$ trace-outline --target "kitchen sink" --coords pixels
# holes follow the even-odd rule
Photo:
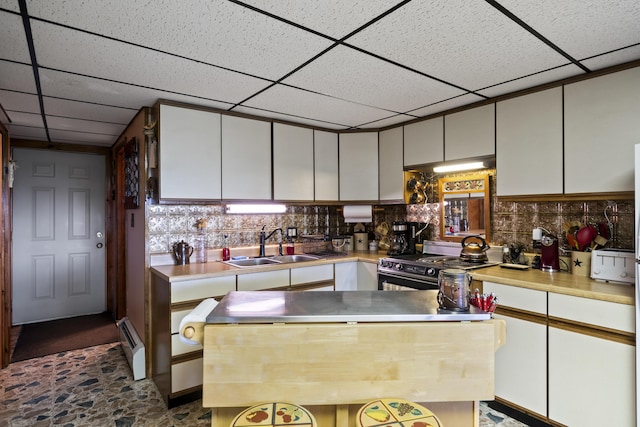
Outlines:
[[[311,255],[299,254],[294,255],[287,255],[275,256],[271,258],[279,261],[283,263],[293,263],[298,262],[311,261],[320,259],[320,257]]]
[[[320,259],[320,257],[311,255],[298,254],[296,255],[285,255],[264,257],[252,258],[224,261],[226,264],[241,268],[245,267],[249,267],[267,265],[302,262]]]
[[[247,267],[264,265],[279,264],[283,263],[274,259],[271,257],[269,258],[252,258],[242,259],[236,260],[224,261],[224,263],[237,267]]]

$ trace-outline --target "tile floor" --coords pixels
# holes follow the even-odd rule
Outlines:
[[[201,407],[200,400],[168,410],[152,380],[134,381],[120,344],[114,343],[65,352],[10,364],[6,369],[0,371],[0,427],[53,426],[74,427],[83,426],[98,427],[105,426],[126,427],[130,426],[177,427],[210,426],[210,410]],[[480,427],[528,427],[523,424],[481,404]]]

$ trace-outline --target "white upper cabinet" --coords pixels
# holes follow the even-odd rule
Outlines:
[[[269,122],[232,116],[222,115],[222,199],[249,200],[270,200],[272,191],[271,168],[271,123]]]
[[[565,85],[565,193],[628,191],[634,191],[634,145],[640,142],[640,67],[627,70],[571,84]]]
[[[403,128],[399,127],[392,129],[379,132],[379,181],[380,185],[379,194],[380,201],[403,201],[404,195],[403,149]]]
[[[558,87],[503,101],[497,103],[496,114],[496,172],[498,196],[553,194],[563,194],[563,153],[562,88]]]
[[[159,165],[160,169],[159,194],[160,199],[191,199],[204,200],[221,199],[221,175],[220,171],[221,159],[220,114],[205,111],[160,104],[159,109]]]
[[[493,156],[495,153],[495,104],[491,104],[482,106],[444,116],[444,121],[445,149],[444,160],[447,161],[477,157],[488,156]]]
[[[274,199],[282,201],[314,201],[314,152],[313,129],[274,123],[273,128],[273,163]]]
[[[340,201],[371,201],[378,200],[378,132],[365,132],[363,133],[345,133],[339,135],[339,167]]]
[[[444,133],[443,116],[414,123],[404,126],[404,166],[412,166],[426,164],[436,162],[442,162],[444,159]]]
[[[338,133],[320,131],[314,130],[314,162],[315,168],[314,172],[315,182],[315,200],[322,201],[339,201],[339,177],[338,154]]]

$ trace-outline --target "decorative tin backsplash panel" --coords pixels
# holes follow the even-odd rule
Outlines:
[[[196,225],[200,220],[206,224],[207,248],[216,249],[222,246],[224,233],[229,236],[229,246],[234,247],[255,246],[259,244],[259,237],[262,226],[268,233],[277,228],[281,228],[286,232],[286,227],[297,227],[298,243],[304,235],[343,235],[352,233],[354,224],[345,224],[340,206],[289,206],[284,214],[267,214],[259,215],[237,214],[226,214],[224,206],[220,205],[148,205],[148,227],[150,252],[153,254],[170,252],[173,243],[183,240],[194,246],[198,232]],[[364,224],[372,236],[376,225],[383,222],[404,221],[406,217],[406,205],[387,205],[374,207],[373,223]],[[277,234],[266,243],[275,245],[280,238]]]

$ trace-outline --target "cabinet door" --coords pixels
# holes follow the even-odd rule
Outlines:
[[[445,138],[445,161],[473,158],[474,157],[491,156],[495,154],[495,103],[483,106],[444,116]]]
[[[377,290],[378,286],[377,279],[377,264],[366,262],[358,262],[357,269],[357,290]]]
[[[358,290],[357,283],[358,285],[358,262],[347,262],[345,263],[336,263],[334,268],[335,280],[335,290],[340,291],[353,291]]]
[[[232,116],[222,115],[222,199],[252,200],[271,200],[271,123]]]
[[[640,134],[640,67],[571,84],[565,86],[565,140],[564,144],[565,166],[565,193],[628,191],[634,191],[634,144],[638,143]],[[589,173],[589,171],[602,171],[605,173]]]
[[[391,129],[379,133],[379,163],[380,185],[380,192],[379,197],[381,201],[403,201],[404,195],[403,147],[403,131],[402,127]]]
[[[547,330],[546,323],[541,319],[537,322],[499,314],[494,314],[494,318],[504,320],[506,324],[506,344],[495,353],[495,395],[507,401],[543,416],[547,416]]]
[[[503,101],[498,102],[496,112],[496,172],[498,196],[544,194],[563,194],[563,151],[562,88],[558,87]]]
[[[635,347],[630,345],[552,327],[549,328],[549,418],[568,426],[635,426]]]
[[[221,198],[221,137],[220,133],[221,121],[220,114],[192,109],[160,104],[159,109],[159,164],[160,168],[159,195],[161,199],[173,199],[212,200]]]
[[[315,200],[320,201],[337,201],[339,198],[339,178],[338,155],[338,134],[324,131],[314,131],[314,163],[315,169],[314,173],[315,183]]]
[[[237,280],[237,287],[238,291],[250,291],[288,287],[290,283],[290,269],[284,269],[282,270],[278,270],[238,275]]]
[[[378,200],[378,132],[367,132],[363,133],[339,134],[339,167],[340,201],[371,201]]]
[[[410,166],[426,164],[436,162],[442,162],[444,159],[444,120],[442,117],[426,120],[404,126],[404,166]]]
[[[314,163],[313,130],[311,129],[274,123],[273,128],[273,163],[274,199],[284,201],[290,200],[297,201],[314,201]]]

